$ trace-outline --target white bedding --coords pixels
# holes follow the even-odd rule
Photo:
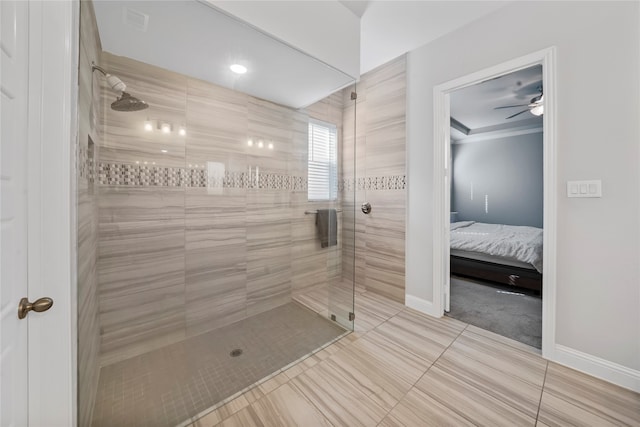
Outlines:
[[[511,226],[507,225],[479,223],[474,221],[463,221],[450,224],[450,232],[451,249],[479,252],[532,264],[538,272],[542,273],[542,264],[543,244],[542,229],[526,226]]]

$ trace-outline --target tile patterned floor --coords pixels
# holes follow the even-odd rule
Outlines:
[[[450,318],[434,319],[371,293],[359,291],[356,295],[356,331],[197,420],[189,427],[232,426],[464,426],[468,425],[493,426],[640,426],[640,395],[542,359],[537,349]],[[305,296],[310,305],[324,300],[322,289],[314,295]]]
[[[93,426],[127,426],[172,427],[196,415],[330,342],[346,332],[342,328],[296,303],[290,303],[245,320],[127,360],[102,368],[93,422]],[[251,396],[273,392],[276,387],[282,385],[274,379],[251,391]],[[273,395],[274,405],[290,399],[295,390],[286,388]],[[259,417],[274,412],[274,407],[266,405],[266,401],[252,409]],[[231,358],[230,352],[237,348],[243,349],[243,355]],[[296,419],[294,413],[290,419],[293,423]],[[295,404],[304,404],[301,400]],[[304,361],[300,366],[307,366]]]

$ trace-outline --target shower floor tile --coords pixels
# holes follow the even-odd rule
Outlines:
[[[290,303],[225,327],[102,368],[92,426],[147,426],[151,427],[174,426],[207,409],[319,348],[346,332],[341,327],[295,303]],[[229,355],[234,349],[242,349],[242,355],[235,357]]]

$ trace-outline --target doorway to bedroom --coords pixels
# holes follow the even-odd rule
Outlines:
[[[542,275],[544,202],[543,133],[544,93],[542,65],[537,64],[450,92],[449,200],[450,242],[449,274],[450,286],[448,316],[540,349],[542,345]]]

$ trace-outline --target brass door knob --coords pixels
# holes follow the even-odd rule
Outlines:
[[[31,311],[39,312],[43,312],[49,310],[53,304],[53,299],[46,297],[44,297],[37,300],[33,303],[29,302],[27,298],[22,298],[19,304],[18,311],[18,318],[21,319],[25,318],[27,314]]]

